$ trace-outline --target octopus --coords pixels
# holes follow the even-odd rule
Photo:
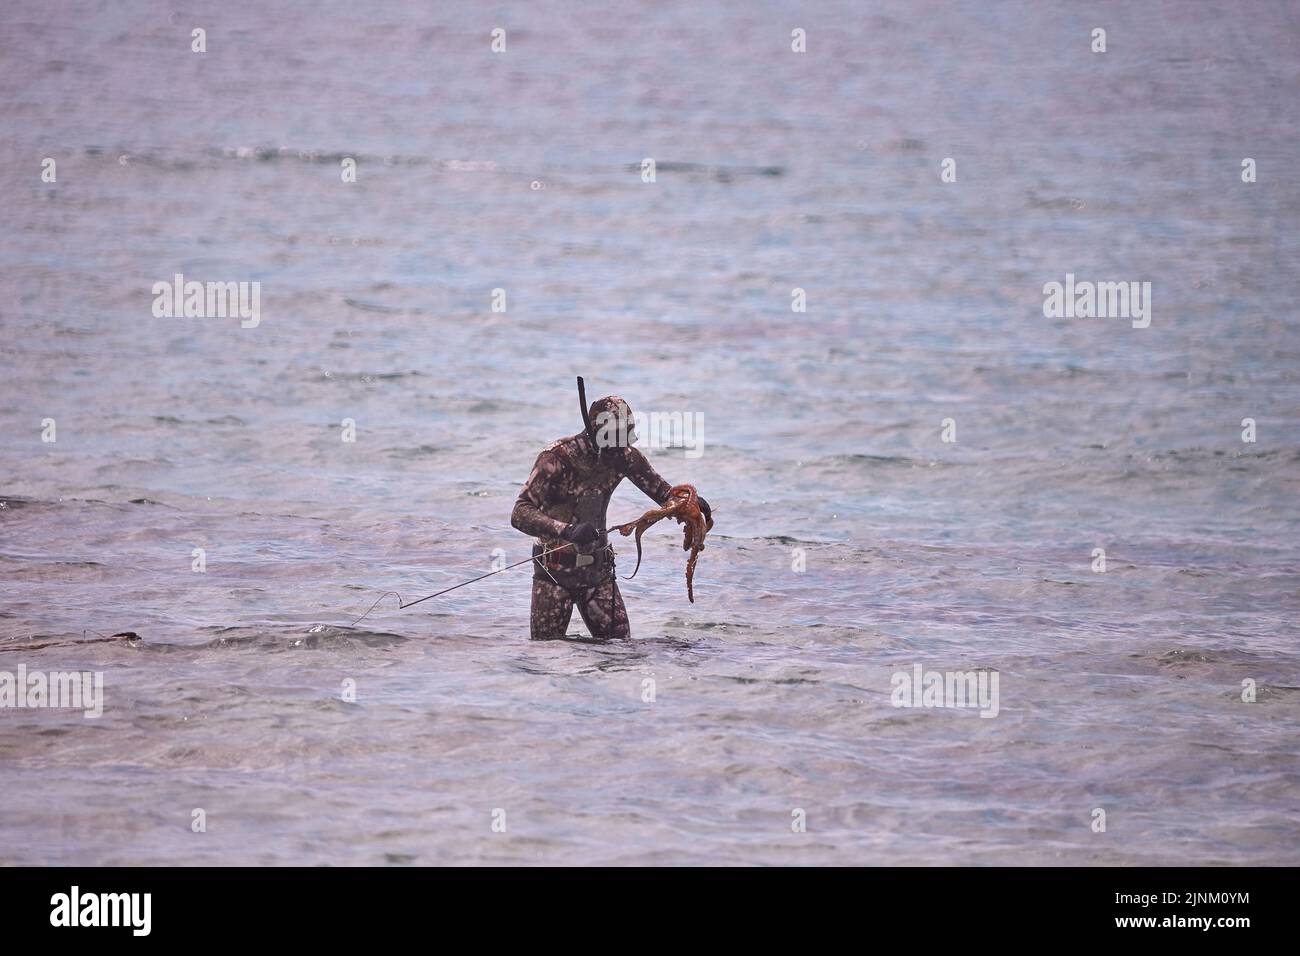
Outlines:
[[[684,528],[683,550],[690,551],[685,573],[689,600],[693,603],[693,576],[699,552],[703,550],[705,538],[714,525],[711,517],[706,518],[698,504],[698,493],[693,486],[685,484],[672,487],[664,506],[650,510],[635,520],[615,527],[624,537],[634,532],[637,549],[637,564],[628,580],[636,575],[642,559],[642,536],[647,529],[664,518],[675,518]]]

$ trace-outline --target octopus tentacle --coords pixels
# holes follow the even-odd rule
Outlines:
[[[647,529],[665,517],[672,517],[684,527],[683,549],[690,552],[686,569],[686,578],[689,600],[693,603],[693,576],[699,552],[703,550],[706,535],[714,527],[711,518],[706,518],[698,504],[698,493],[692,485],[678,485],[670,489],[668,498],[662,507],[649,510],[638,519],[616,527],[620,534],[627,536],[635,531],[638,559],[633,572],[625,579],[630,579],[636,575],[642,560],[642,536]]]
[[[642,542],[642,536],[647,528],[638,526],[636,530],[635,539],[637,550],[637,561],[632,574],[627,576],[628,580],[634,578],[639,569],[643,557]]]

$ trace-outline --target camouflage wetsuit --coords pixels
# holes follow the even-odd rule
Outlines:
[[[554,442],[541,452],[514,506],[510,523],[516,528],[539,539],[534,554],[567,544],[562,535],[575,522],[590,522],[599,534],[595,542],[580,548],[588,554],[575,558],[578,549],[572,546],[534,562],[530,619],[532,640],[564,638],[575,603],[592,637],[601,640],[629,638],[629,623],[614,571],[613,554],[606,532],[606,510],[613,491],[626,476],[659,506],[668,498],[670,485],[656,473],[642,453],[631,446],[604,447],[598,457],[586,432]],[[592,403],[593,420],[600,409],[622,400],[612,397]]]

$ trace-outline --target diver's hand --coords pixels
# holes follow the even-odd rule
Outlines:
[[[706,500],[701,496],[697,496],[696,500],[700,509],[708,522],[712,522],[711,508]]]
[[[560,534],[563,539],[579,546],[590,544],[599,539],[599,533],[590,522],[579,522],[575,520],[568,525]]]

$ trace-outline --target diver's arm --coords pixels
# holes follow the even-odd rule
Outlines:
[[[632,447],[626,447],[625,452],[625,474],[637,487],[657,504],[661,505],[669,498],[670,484],[655,471],[643,453]]]
[[[511,517],[512,526],[523,533],[540,538],[562,538],[568,526],[565,522],[549,517],[543,509],[550,496],[551,484],[560,471],[561,464],[554,452],[547,450],[540,454],[514,505]]]
[[[643,454],[635,448],[628,447],[626,451],[625,461],[627,468],[626,474],[644,493],[661,506],[667,501],[671,487],[653,468]],[[711,508],[705,499],[697,494],[697,500],[703,513],[711,523]]]

